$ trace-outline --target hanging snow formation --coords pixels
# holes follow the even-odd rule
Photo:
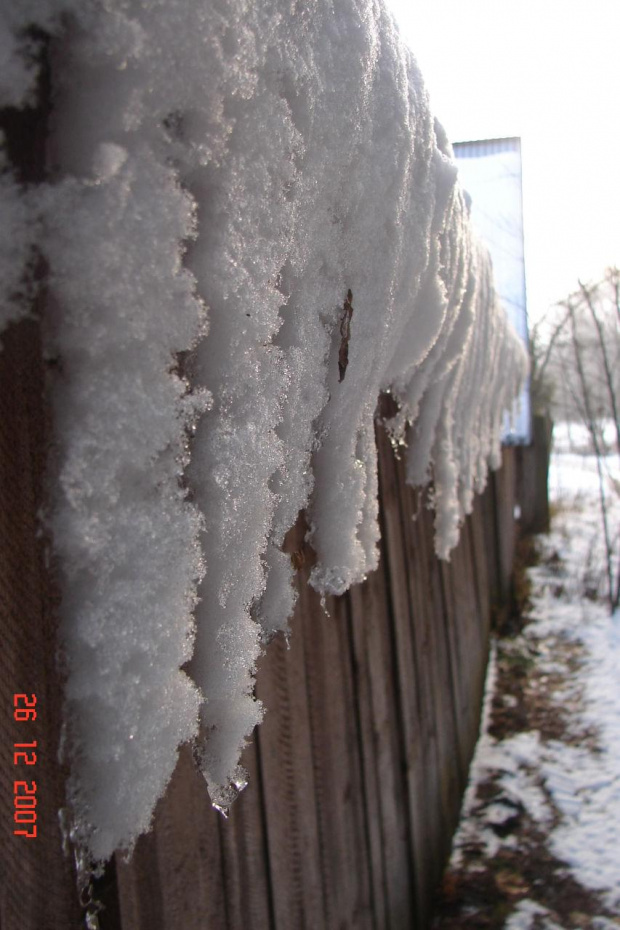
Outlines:
[[[33,104],[43,30],[52,84],[47,184],[22,191],[6,169],[1,177],[3,321],[21,315],[27,265],[35,251],[44,256],[48,272],[44,334],[56,439],[50,457],[54,491],[47,517],[61,577],[63,647],[67,669],[67,737],[73,763],[70,790],[78,840],[101,860],[148,828],[153,808],[171,775],[180,743],[201,734],[197,751],[213,800],[224,808],[236,791],[239,753],[263,712],[253,696],[253,673],[263,634],[284,629],[294,604],[291,563],[280,547],[304,507],[318,559],[310,580],[319,592],[340,594],[377,566],[377,459],[373,427],[380,393],[391,390],[401,408],[389,427],[396,443],[410,430],[409,480],[421,485],[433,474],[437,554],[446,558],[490,464],[498,466],[501,418],[526,372],[525,354],[494,295],[489,259],[472,236],[449,144],[431,116],[421,75],[381,2],[350,0],[286,3],[281,0],[55,0],[15,3],[0,0],[0,107]]]

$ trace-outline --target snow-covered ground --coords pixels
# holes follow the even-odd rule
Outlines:
[[[620,822],[620,611],[611,618],[604,597],[606,577],[596,462],[592,455],[572,452],[567,429],[558,430],[549,479],[553,514],[551,533],[538,538],[539,562],[527,571],[532,585],[527,623],[518,637],[498,640],[490,667],[482,735],[477,748],[467,795],[437,918],[437,927],[505,927],[509,930],[567,927],[603,929],[620,925],[620,847],[616,839]],[[619,469],[617,459],[608,456],[605,466],[611,528],[617,531],[620,521]]]

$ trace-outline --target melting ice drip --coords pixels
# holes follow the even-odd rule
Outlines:
[[[227,784],[223,785],[213,785],[209,775],[208,750],[206,744],[199,745],[196,743],[193,754],[196,767],[207,783],[212,807],[226,818],[232,805],[240,794],[247,786],[249,782],[249,775],[242,765],[237,766]]]
[[[99,915],[103,909],[103,904],[94,897],[93,880],[102,877],[104,870],[102,863],[94,864],[82,837],[84,831],[69,808],[61,808],[58,814],[63,853],[68,858],[72,856],[75,870],[78,900],[81,907],[84,911],[84,924],[85,930],[100,930]]]

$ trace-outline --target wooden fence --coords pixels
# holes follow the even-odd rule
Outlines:
[[[378,428],[382,541],[380,568],[342,598],[327,600],[327,613],[307,583],[308,565],[299,571],[299,596],[289,648],[281,636],[273,640],[259,664],[257,690],[267,714],[243,760],[251,779],[226,821],[211,809],[204,782],[184,748],[168,791],[157,807],[153,831],[139,840],[130,863],[118,857],[97,883],[96,894],[106,907],[100,916],[101,930],[372,930],[427,928],[435,888],[447,856],[477,735],[493,604],[508,597],[515,541],[514,507],[517,482],[517,454],[510,448],[466,523],[450,563],[438,562],[432,548],[432,516],[404,481],[404,463],[396,459],[382,429]],[[61,693],[55,654],[55,598],[37,530],[48,431],[41,401],[43,377],[36,323],[28,321],[9,327],[0,359],[0,599],[2,639],[2,771],[0,877],[0,927],[4,930],[72,930],[84,925],[70,859],[63,856],[56,812],[63,802],[64,772],[57,762]],[[32,772],[39,788],[39,834],[33,841],[13,836],[13,743],[24,740],[26,725],[13,722],[13,693],[37,693],[40,715],[26,735],[38,741],[39,758]],[[303,526],[289,540],[293,549],[303,546]],[[521,488],[533,483],[520,475]]]

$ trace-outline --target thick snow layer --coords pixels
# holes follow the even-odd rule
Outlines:
[[[376,412],[380,392],[394,393],[401,411],[388,426],[397,444],[410,440],[409,475],[418,484],[433,476],[438,554],[445,558],[458,539],[459,525],[498,459],[501,420],[526,372],[525,353],[494,296],[489,257],[471,238],[468,214],[446,138],[432,118],[420,73],[380,1],[344,0],[286,5],[280,0],[165,0],[72,3],[29,9],[27,20],[56,31],[49,50],[54,106],[50,121],[50,184],[30,198],[37,245],[51,271],[45,326],[56,434],[52,465],[56,478],[49,518],[63,586],[63,636],[68,668],[68,730],[74,762],[71,791],[85,839],[95,857],[103,858],[147,828],[151,810],[173,769],[178,744],[196,734],[199,705],[203,725],[197,754],[215,803],[225,808],[240,782],[238,755],[262,712],[253,695],[253,672],[263,633],[284,629],[294,603],[292,566],[281,545],[304,507],[317,560],[311,581],[322,593],[341,593],[376,567],[378,556]],[[20,52],[20,26],[4,13],[7,100],[17,105],[30,101],[34,85],[32,56]]]
[[[117,844],[126,845],[149,825],[152,809],[175,765],[177,744],[196,735],[200,693],[180,667],[192,654],[197,582],[204,572],[198,537],[204,521],[196,506],[188,502],[180,480],[188,458],[188,433],[209,402],[207,392],[188,394],[187,385],[172,369],[175,353],[194,342],[201,332],[203,309],[193,292],[193,280],[182,267],[177,243],[192,232],[193,204],[171,181],[170,173],[145,152],[139,159],[117,148],[109,154],[117,169],[93,181],[68,179],[48,195],[43,242],[49,266],[50,309],[45,321],[47,353],[58,362],[52,390],[56,444],[53,454],[54,488],[49,519],[62,583],[63,644],[68,668],[67,715],[71,743],[82,748],[69,788],[80,818],[98,827],[89,840],[95,856],[107,856]]]

